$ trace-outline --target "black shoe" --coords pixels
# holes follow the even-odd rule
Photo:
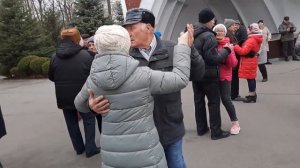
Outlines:
[[[300,59],[298,57],[296,57],[292,59],[294,60],[292,61],[300,61]]]
[[[204,129],[206,130],[199,132],[198,130],[197,133],[199,136],[203,136],[205,134],[209,131],[209,128]]]
[[[289,61],[289,58],[287,57],[285,57],[285,61]]]
[[[232,101],[244,101],[246,99],[241,97],[241,96],[239,96],[235,98],[232,98]]]
[[[89,158],[95,155],[100,153],[100,149],[102,148],[97,148],[95,151],[90,153],[86,153],[86,158]]]
[[[246,96],[246,100],[242,101],[245,103],[256,103],[257,97],[256,93],[255,95],[252,95]]]
[[[267,82],[269,80],[265,78],[264,79],[263,78],[261,82]]]
[[[79,155],[83,154],[85,150],[84,149],[80,151],[76,151],[76,154]]]
[[[230,136],[230,132],[221,130],[221,133],[217,135],[212,135],[211,138],[212,140],[216,140],[229,137]]]

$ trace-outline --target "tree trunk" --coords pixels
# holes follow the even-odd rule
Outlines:
[[[110,19],[112,19],[112,15],[111,6],[111,1],[109,0],[107,0],[108,14]]]

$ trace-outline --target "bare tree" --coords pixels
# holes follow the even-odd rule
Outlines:
[[[111,1],[109,0],[107,0],[108,14],[110,19],[112,19],[112,14],[111,5]]]
[[[74,6],[74,4],[75,0],[56,0],[57,5],[61,14],[63,22],[64,25],[68,24],[71,20],[73,16]]]
[[[43,22],[43,18],[44,10],[43,11],[44,8],[43,7],[44,3],[43,2],[45,1],[41,0],[37,0],[38,4],[39,14],[38,14],[40,18],[40,21]]]

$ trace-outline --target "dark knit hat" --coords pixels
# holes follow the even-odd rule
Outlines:
[[[289,21],[289,16],[285,16],[284,19],[285,21]]]
[[[70,29],[66,29],[62,30],[61,35],[60,33],[61,39],[68,39],[72,41],[73,43],[78,44],[79,44],[79,43],[81,39],[80,33],[77,28],[68,28]]]
[[[91,37],[89,34],[81,34],[82,39],[87,39]]]
[[[263,23],[265,22],[261,19],[256,23]]]
[[[213,19],[214,17],[215,19],[215,15],[211,9],[207,8],[206,8],[202,10],[201,10],[199,14],[199,18],[198,18],[200,23],[207,23]]]

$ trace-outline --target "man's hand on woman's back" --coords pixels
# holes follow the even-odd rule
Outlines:
[[[104,114],[110,111],[109,107],[110,105],[108,99],[107,99],[102,96],[95,97],[93,92],[89,88],[88,92],[89,96],[88,106],[89,104],[90,109],[94,111],[95,113],[103,115]]]

